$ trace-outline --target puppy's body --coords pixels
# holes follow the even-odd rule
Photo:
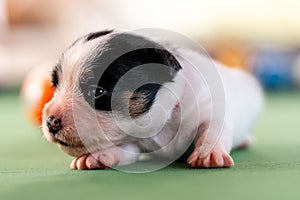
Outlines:
[[[188,163],[193,167],[227,167],[232,166],[233,162],[229,154],[231,149],[239,146],[247,140],[256,119],[262,107],[262,94],[259,86],[252,76],[240,71],[226,68],[220,64],[213,62],[207,57],[195,51],[183,48],[173,48],[161,45],[145,38],[131,34],[108,31],[88,35],[78,40],[63,55],[53,73],[53,78],[56,92],[52,100],[45,106],[43,117],[43,130],[46,137],[49,141],[58,143],[62,150],[71,155],[77,157],[70,166],[75,169],[90,169],[103,168],[109,166],[130,164],[136,161],[141,153],[148,153],[152,155],[174,160],[187,150],[191,143],[195,144],[194,152],[189,156]],[[149,63],[160,64],[168,67],[145,66],[144,70],[137,68]],[[215,74],[208,74],[202,73],[210,70],[211,65],[215,66]],[[138,88],[133,87],[138,83],[142,83]],[[219,80],[220,87],[215,87]],[[90,88],[96,84],[97,88]],[[125,79],[128,73],[130,78]]]

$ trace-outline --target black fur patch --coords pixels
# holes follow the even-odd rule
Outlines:
[[[101,36],[103,36],[112,32],[112,30],[103,30],[105,31],[94,32],[87,35],[86,42],[97,38]]]
[[[163,84],[167,82],[171,82],[176,74],[181,68],[180,64],[172,54],[156,43],[139,36],[128,34],[121,34],[115,36],[105,44],[105,50],[98,51],[96,58],[90,63],[92,66],[93,78],[88,79],[88,81],[81,84],[81,88],[84,94],[85,99],[90,105],[92,107],[98,110],[109,111],[113,110],[121,113],[130,111],[129,112],[132,117],[136,117],[148,111],[151,107],[155,99],[156,94]],[[98,99],[94,99],[86,95],[88,91],[89,85],[98,85],[106,90],[105,94]],[[114,92],[114,97],[112,100],[112,92]],[[122,79],[126,76],[125,80]],[[127,94],[133,94],[130,96]],[[129,100],[129,106],[127,105]],[[136,107],[133,105],[139,105]]]
[[[51,79],[53,87],[57,88],[56,87],[58,86],[59,82],[58,71],[61,70],[61,67],[58,63],[54,68],[51,74]]]

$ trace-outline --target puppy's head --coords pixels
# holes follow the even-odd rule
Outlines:
[[[47,140],[58,144],[61,149],[72,156],[78,156],[93,151],[98,151],[116,145],[136,140],[140,134],[150,134],[158,130],[170,117],[173,109],[177,102],[182,89],[178,75],[181,67],[174,55],[157,43],[138,35],[113,31],[103,31],[89,34],[78,39],[61,56],[58,63],[54,68],[52,74],[53,85],[56,89],[53,99],[44,107],[42,129]]]

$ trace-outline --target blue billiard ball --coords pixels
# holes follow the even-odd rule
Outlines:
[[[299,53],[296,60],[294,64],[293,71],[293,75],[296,81],[297,87],[300,87],[300,53]]]
[[[273,49],[271,50],[265,50],[257,52],[254,59],[253,68],[253,72],[257,77],[265,89],[273,90],[280,89],[287,89],[295,87],[295,78],[293,74],[293,66],[297,55],[295,51],[290,50],[277,50]]]

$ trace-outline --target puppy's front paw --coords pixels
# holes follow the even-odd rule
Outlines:
[[[192,154],[190,156],[188,160],[188,165],[189,163],[191,167],[198,168],[217,168],[230,167],[234,165],[234,162],[230,155],[224,150],[220,147],[219,146],[215,146],[210,153],[203,157],[201,157],[201,153],[199,148],[196,148]]]
[[[76,158],[72,161],[71,166],[70,164],[71,169],[78,170],[87,170],[104,169],[108,167],[114,166],[118,164],[119,162],[119,156],[114,152],[102,152],[100,153],[90,154],[86,154]]]

